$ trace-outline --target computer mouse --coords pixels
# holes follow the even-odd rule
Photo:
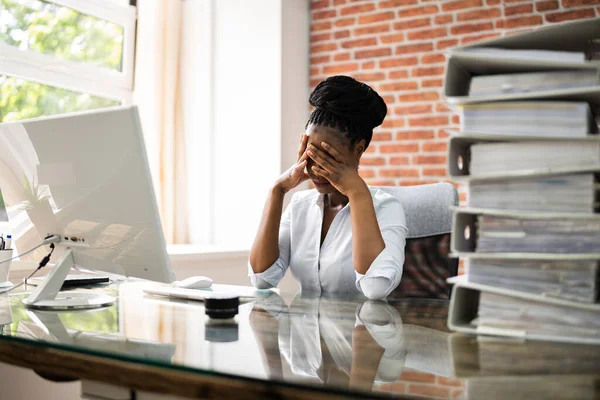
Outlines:
[[[173,283],[175,287],[190,289],[203,289],[210,288],[213,282],[210,278],[203,276],[193,276],[180,281],[177,281]]]

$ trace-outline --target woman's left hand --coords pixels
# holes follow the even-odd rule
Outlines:
[[[324,151],[311,144],[308,147],[308,156],[315,161],[317,165],[312,167],[312,171],[317,175],[326,179],[342,194],[349,197],[352,194],[364,190],[368,191],[368,187],[358,173],[356,166],[351,165],[346,161],[341,153],[326,142],[322,142],[321,145]]]

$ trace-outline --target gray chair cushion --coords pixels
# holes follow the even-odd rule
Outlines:
[[[377,188],[386,192],[398,198],[401,202],[405,213],[408,231],[408,238],[415,238],[426,237],[451,232],[452,224],[452,212],[450,206],[458,206],[458,192],[452,184],[448,183],[426,184],[428,185],[391,187],[382,186]]]
[[[397,187],[378,187],[398,198],[402,203],[405,213],[408,231],[405,252],[405,260],[402,279],[398,287],[392,292],[391,297],[408,297],[449,299],[450,288],[445,279],[458,273],[458,260],[449,257],[449,248],[452,219],[451,206],[458,206],[458,193],[455,187],[448,183],[439,183],[419,186]]]

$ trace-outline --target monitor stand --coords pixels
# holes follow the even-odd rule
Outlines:
[[[57,246],[67,246],[67,250],[64,254],[58,261],[43,281],[27,298],[22,301],[27,307],[40,309],[59,310],[85,309],[98,308],[108,306],[115,302],[115,298],[107,295],[97,293],[77,292],[59,292],[71,268],[75,265],[73,245],[72,243],[65,244],[58,241]],[[80,247],[83,245],[77,245],[74,247]]]

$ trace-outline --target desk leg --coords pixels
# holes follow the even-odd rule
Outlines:
[[[87,400],[131,400],[135,399],[133,391],[127,388],[94,381],[82,380],[81,383],[81,398]]]

